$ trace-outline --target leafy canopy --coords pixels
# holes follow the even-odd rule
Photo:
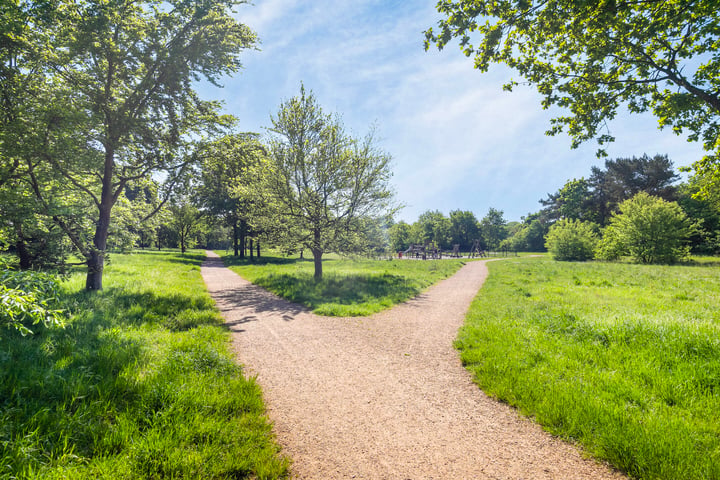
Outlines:
[[[675,133],[688,132],[690,141],[703,141],[708,156],[695,168],[715,170],[720,179],[720,57],[717,53],[720,42],[720,11],[716,0],[675,0],[653,1],[605,0],[593,1],[565,0],[505,0],[442,0],[437,3],[437,10],[446,17],[439,22],[437,32],[431,28],[426,31],[425,49],[432,43],[441,49],[456,38],[466,56],[474,56],[476,68],[485,73],[492,63],[504,63],[514,69],[543,95],[543,108],[558,106],[568,110],[569,114],[553,119],[548,134],[553,135],[567,129],[574,147],[596,136],[601,146],[614,139],[604,125],[616,116],[619,106],[626,105],[632,113],[650,111],[658,118],[660,127],[671,126]],[[504,87],[509,90],[519,83],[511,81]]]

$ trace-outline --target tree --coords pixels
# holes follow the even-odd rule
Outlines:
[[[186,199],[180,199],[171,203],[169,207],[170,214],[171,214],[168,225],[173,232],[177,235],[182,254],[184,254],[191,245],[192,236],[200,230],[202,220],[202,216],[200,211]]]
[[[450,243],[460,245],[461,251],[470,251],[473,245],[473,241],[480,238],[480,233],[479,222],[473,213],[469,211],[454,210],[450,212],[449,216],[450,224]]]
[[[451,224],[449,219],[441,212],[437,210],[433,211],[428,210],[420,215],[415,223],[415,227],[416,243],[427,244],[431,243],[442,249],[447,249],[450,244],[450,236]]]
[[[186,173],[193,158],[187,154],[196,139],[214,133],[217,127],[229,123],[230,119],[218,115],[218,103],[201,100],[193,87],[193,81],[203,77],[216,84],[219,77],[235,72],[240,68],[239,52],[255,44],[255,36],[248,28],[235,20],[231,10],[238,2],[234,0],[199,1],[121,0],[110,2],[91,0],[79,2],[59,0],[56,4],[57,21],[50,26],[31,21],[32,39],[26,44],[27,56],[43,56],[37,63],[39,71],[43,72],[53,116],[48,117],[46,132],[41,132],[51,143],[44,148],[12,154],[31,162],[40,159],[63,179],[64,193],[82,197],[92,204],[91,231],[76,222],[78,216],[67,216],[52,210],[52,199],[45,196],[46,189],[28,167],[33,189],[46,213],[62,228],[85,259],[88,268],[86,290],[102,289],[102,275],[113,208],[128,182],[159,175],[166,179],[165,196]],[[69,123],[76,138],[72,143],[63,132],[68,131]],[[23,2],[23,6],[33,7],[36,2]]]
[[[685,244],[692,231],[690,221],[676,202],[669,202],[657,197],[650,196],[643,191],[619,205],[619,213],[614,214],[603,233],[603,238],[598,247],[598,257],[611,260],[623,255],[629,255],[637,262],[646,264],[659,263],[674,263],[688,255],[689,250]]]
[[[558,221],[551,226],[546,237],[546,247],[555,260],[564,261],[584,261],[592,259],[594,255],[594,251],[598,241],[597,226],[590,222],[586,222],[575,219],[567,219],[566,218]]]
[[[605,224],[609,219],[611,214],[616,211],[619,204],[641,192],[645,192],[668,201],[674,201],[677,197],[677,188],[673,185],[679,177],[674,170],[672,161],[665,155],[656,155],[652,157],[645,155],[641,157],[621,158],[605,161],[605,170],[592,166],[590,177],[588,181],[591,189],[591,207],[594,211],[594,218],[601,224]]]
[[[391,251],[395,252],[399,252],[407,250],[412,242],[411,241],[411,226],[407,223],[403,221],[400,221],[391,225],[388,232],[390,247]]]
[[[671,126],[675,133],[689,131],[689,140],[702,140],[708,157],[694,165],[696,169],[710,169],[720,176],[720,58],[717,54],[720,14],[716,0],[690,0],[642,1],[613,0],[593,1],[564,0],[528,1],[455,0],[438,2],[437,10],[446,17],[439,22],[437,33],[431,28],[426,31],[425,49],[433,42],[440,50],[454,38],[459,39],[462,51],[468,56],[474,56],[476,68],[486,73],[492,63],[504,63],[515,70],[543,95],[542,108],[558,106],[569,110],[569,114],[553,119],[548,134],[554,135],[566,129],[574,147],[596,136],[601,146],[614,139],[606,130],[606,122],[613,119],[622,104],[635,113],[650,111],[658,118],[660,127]],[[518,83],[511,80],[505,87],[509,91]]]
[[[488,249],[495,250],[499,247],[501,242],[508,236],[505,228],[506,222],[503,216],[503,212],[491,207],[485,217],[480,221],[480,228],[483,239]]]
[[[540,201],[541,205],[545,206],[544,212],[549,219],[553,220],[564,219],[587,220],[593,216],[589,210],[591,198],[591,193],[588,182],[584,178],[569,180],[556,194],[548,194],[548,198]]]
[[[368,219],[384,217],[390,207],[392,193],[389,187],[391,157],[377,148],[372,131],[362,139],[355,139],[346,134],[338,117],[325,114],[313,94],[302,86],[300,95],[283,102],[276,116],[272,118],[270,145],[271,172],[266,177],[282,222],[286,222],[291,235],[285,236],[285,241],[301,245],[312,252],[314,260],[314,278],[322,279],[322,257],[324,253],[355,251],[366,238],[363,234],[365,223]]]
[[[260,142],[257,134],[242,133],[229,135],[201,147],[196,153],[201,162],[201,171],[196,193],[199,203],[209,215],[221,218],[232,228],[234,255],[244,259],[246,236],[260,229],[259,222],[253,222],[261,216],[264,200],[260,190],[265,183],[261,177],[267,160],[265,148]]]

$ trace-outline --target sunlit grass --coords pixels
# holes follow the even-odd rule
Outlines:
[[[720,479],[720,271],[715,260],[702,259],[694,266],[648,266],[621,264],[556,262],[545,259],[520,259],[489,263],[490,276],[473,305],[457,342],[463,361],[474,374],[481,389],[532,416],[552,432],[581,442],[591,453],[640,479]]]
[[[279,456],[266,420],[259,386],[243,377],[241,369],[234,362],[228,348],[228,335],[200,277],[199,266],[205,255],[196,251],[183,256],[176,252],[141,252],[129,255],[113,254],[104,275],[104,291],[90,294],[83,291],[84,275],[78,271],[65,284],[64,303],[73,314],[64,330],[39,330],[36,335],[23,338],[11,331],[4,331],[0,343],[0,478],[84,479],[187,478],[284,478],[288,462]]]
[[[431,260],[380,260],[346,259],[335,256],[323,261],[323,280],[317,281],[313,278],[314,268],[313,261],[282,257],[266,257],[252,261],[225,256],[224,259],[231,269],[253,283],[293,302],[306,306],[318,314],[330,316],[365,316],[391,307],[416,296],[432,284],[455,273],[462,266],[463,261],[455,259]]]

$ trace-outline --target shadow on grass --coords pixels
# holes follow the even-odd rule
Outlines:
[[[259,258],[255,257],[251,259],[248,257],[242,258],[229,255],[221,257],[226,267],[235,266],[260,265],[285,265],[306,262],[312,262],[312,259],[303,259],[283,257],[264,256]]]
[[[417,284],[402,276],[389,274],[345,275],[345,276],[326,274],[321,281],[316,281],[311,274],[281,274],[262,277],[256,280],[255,284],[267,289],[286,299],[296,303],[304,305],[314,310],[326,304],[351,305],[368,304],[381,304],[385,307],[402,302],[419,294],[421,289]]]

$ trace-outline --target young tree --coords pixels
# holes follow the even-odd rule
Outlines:
[[[404,221],[400,221],[389,226],[388,232],[390,247],[392,252],[401,252],[407,250],[412,242],[411,241],[411,226]]]
[[[720,143],[717,138],[720,127],[720,58],[717,54],[720,14],[716,0],[609,1],[550,0],[538,2],[523,0],[494,1],[488,0],[452,0],[438,2],[437,10],[446,17],[440,21],[438,31],[426,30],[425,49],[433,42],[441,49],[456,37],[465,56],[474,56],[476,68],[485,73],[493,62],[507,64],[538,89],[543,98],[543,108],[558,106],[569,110],[571,114],[553,119],[548,134],[557,134],[566,128],[575,146],[598,135],[600,145],[613,140],[609,132],[601,133],[608,121],[614,118],[623,103],[633,112],[652,111],[659,120],[660,127],[669,126],[677,133],[688,130],[690,140],[702,140],[708,156],[694,167],[720,173]],[[504,87],[509,90],[519,83],[511,81]]]
[[[168,225],[172,231],[176,234],[180,245],[181,251],[184,254],[191,245],[192,238],[200,230],[202,223],[202,216],[200,211],[192,204],[188,200],[183,198],[171,203],[169,207],[170,216]]]
[[[595,224],[574,219],[561,219],[551,226],[546,237],[546,247],[555,260],[566,261],[584,261],[592,259],[594,255],[594,251],[598,241],[597,228]]]
[[[668,202],[660,198],[651,196],[643,191],[619,206],[619,213],[614,214],[603,233],[603,238],[598,247],[598,254],[600,258],[611,260],[623,255],[630,255],[636,262],[649,264],[656,263],[673,263],[685,257],[689,251],[685,244],[692,231],[690,221],[676,202]]]
[[[236,72],[240,68],[239,52],[255,44],[255,36],[248,28],[235,20],[231,10],[238,2],[234,0],[198,1],[122,0],[110,2],[96,0],[74,1],[60,0],[54,3],[58,19],[49,28],[38,22],[31,24],[33,35],[27,46],[36,55],[43,54],[37,64],[52,95],[49,103],[55,116],[47,119],[48,131],[60,132],[50,137],[51,145],[23,155],[27,159],[41,158],[62,180],[65,193],[85,198],[93,205],[92,233],[75,222],[78,216],[70,217],[49,211],[52,204],[38,178],[28,169],[34,190],[45,210],[65,231],[87,263],[86,290],[101,289],[105,255],[113,208],[128,182],[161,174],[167,181],[166,193],[187,171],[192,157],[186,154],[194,140],[214,132],[217,127],[230,121],[218,114],[218,103],[200,100],[192,82],[203,77],[215,84],[220,76]],[[70,143],[60,129],[67,131],[68,119],[72,122],[77,140]],[[36,2],[21,2],[32,7]]]
[[[391,175],[389,155],[379,150],[372,132],[362,139],[354,139],[345,133],[339,118],[324,114],[314,95],[302,86],[300,94],[283,103],[276,116],[271,118],[272,126],[270,131],[271,172],[267,177],[280,216],[284,218],[294,238],[284,239],[309,249],[313,254],[316,279],[322,279],[322,255],[327,252],[343,252],[356,250],[357,242],[364,240],[363,230],[366,219],[383,217],[389,208],[392,195],[389,185]]]

